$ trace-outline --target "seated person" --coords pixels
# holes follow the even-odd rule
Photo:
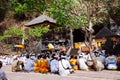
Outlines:
[[[66,59],[66,55],[64,53],[62,56],[61,54],[61,59],[59,61],[59,75],[62,76],[66,76],[74,72],[74,71],[71,66],[69,61],[67,60]]]
[[[33,71],[34,67],[34,60],[32,58],[31,59],[29,55],[26,55],[26,62],[24,64],[24,70],[28,72]]]
[[[52,73],[58,74],[58,70],[59,66],[58,56],[56,55],[54,56],[53,57],[53,58],[50,63],[50,69]]]
[[[119,71],[120,69],[120,54],[118,54],[117,59],[117,65]]]
[[[0,70],[0,80],[8,80],[4,71]],[[1,69],[3,64],[1,60],[0,63],[0,69]]]
[[[41,62],[40,64],[42,56],[43,55],[39,55],[37,58],[37,59],[34,63],[34,72],[40,72],[40,68]]]
[[[11,65],[12,67],[12,72],[15,72],[23,70],[21,69],[20,66],[22,63],[23,62],[19,61],[17,56],[14,56],[13,59],[13,61]]]
[[[106,68],[112,70],[116,70],[117,68],[117,64],[116,57],[114,55],[110,54],[109,54],[107,58],[106,56],[105,62]]]
[[[70,64],[74,70],[78,70],[78,65],[77,56],[71,56],[70,60]]]
[[[47,73],[49,70],[49,64],[48,60],[47,60],[45,55],[43,55],[42,59],[40,61],[40,70],[39,68],[40,72],[41,73]]]
[[[98,65],[99,71],[100,71],[104,69],[104,59],[99,55],[101,54],[97,53],[95,54],[97,62],[97,67]]]
[[[78,60],[79,66],[80,69],[85,71],[89,71],[89,68],[87,64],[86,63],[87,60],[82,56],[84,55],[80,55]]]

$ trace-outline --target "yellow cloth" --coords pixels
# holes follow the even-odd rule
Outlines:
[[[99,41],[98,43],[98,47],[101,47],[101,43]]]
[[[39,72],[40,70],[40,66],[41,62],[40,64],[41,60],[36,60],[34,64],[34,70],[35,72]]]
[[[45,73],[49,71],[49,65],[48,60],[44,59],[43,59],[39,62],[41,63],[40,66],[40,71],[41,73]]]
[[[34,71],[36,72],[47,73],[49,70],[49,65],[48,60],[44,59],[40,59],[42,60],[36,60],[34,64]]]
[[[78,70],[78,66],[77,59],[72,58],[71,60],[70,58],[70,63],[72,67],[74,70]]]
[[[54,47],[50,42],[48,45],[48,49],[54,49]]]

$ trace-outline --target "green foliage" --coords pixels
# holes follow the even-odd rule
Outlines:
[[[0,35],[0,41],[8,38],[8,37],[17,36],[22,36],[23,34],[23,30],[19,29],[15,27],[13,27],[9,28],[7,31],[6,29],[1,37]]]
[[[29,37],[32,37],[30,36],[36,37],[40,39],[43,35],[43,34],[48,32],[49,31],[49,27],[41,26],[36,26],[33,28],[29,29]]]
[[[120,3],[118,6],[110,8],[113,10],[114,14],[120,14]]]
[[[24,30],[14,27],[10,27],[7,31],[6,29],[3,36],[3,40],[4,39],[8,37],[19,36],[22,38],[24,38],[24,40],[28,39],[28,35],[26,34],[25,34]],[[2,37],[1,38],[2,40]]]
[[[9,7],[9,1],[7,0],[0,0],[0,22],[3,21],[3,20],[5,17]]]
[[[40,12],[44,11],[46,7],[45,4],[46,4],[45,1],[39,0],[12,0],[11,5],[11,6],[13,10],[16,15],[20,15],[24,13],[38,12]]]
[[[9,37],[9,35],[2,35],[4,36],[0,36],[0,41],[1,41]]]
[[[95,0],[53,0],[53,2],[49,8],[48,10],[50,15],[52,15],[55,20],[56,20],[58,25],[63,26],[72,26],[72,28],[88,27],[88,22],[89,18],[88,15],[90,15],[90,19],[92,20],[93,25],[97,24],[98,23],[102,23],[108,20],[106,19],[108,15],[107,6],[106,8],[104,4],[105,0],[104,2],[100,0],[98,0],[98,2]]]
[[[24,5],[22,5],[18,3],[18,7],[15,8],[15,14],[19,15],[23,13],[24,13],[24,12],[26,8],[26,6]]]
[[[73,12],[72,14],[72,8],[74,11],[74,7],[76,7],[77,3],[77,1],[75,0],[60,0],[58,1],[54,0],[52,5],[50,6],[49,10],[49,14],[53,16],[53,17],[56,21],[59,26],[64,26],[68,27],[72,26],[73,28],[77,28],[83,26],[83,23],[79,20],[81,19],[84,17],[81,18],[81,15],[77,14],[76,16]]]
[[[7,30],[5,30],[4,35],[14,36],[23,35],[23,33],[24,31],[15,27],[11,27]]]
[[[109,5],[108,7],[108,4],[111,4],[116,1],[114,0],[11,0],[11,7],[14,13],[14,14],[18,15],[27,14],[40,13],[44,13],[48,14],[54,18],[57,22],[58,26],[72,26],[74,28],[84,27],[88,26],[88,22],[87,9],[86,4],[90,3],[90,9],[91,13],[90,14],[92,18],[92,23],[93,21],[94,25],[100,22],[101,23],[105,21],[106,21],[107,15],[108,15],[108,11],[106,11],[111,9]],[[114,12],[119,13],[119,7],[114,10],[116,11]],[[98,15],[101,14],[103,15]]]
[[[49,31],[49,27],[48,26],[44,27],[46,26],[42,27],[44,26],[37,26],[34,28],[29,29],[29,33],[27,34],[21,29],[14,27],[12,27],[7,30],[6,29],[3,35],[4,36],[0,36],[0,40],[3,40],[9,37],[18,36],[22,38],[24,38],[24,40],[25,40],[32,36],[33,37],[41,38],[43,34],[48,32]]]
[[[114,2],[111,0],[98,0],[97,4],[96,5],[96,0],[12,0],[11,5],[12,9],[13,9],[15,14],[20,15],[24,13],[24,14],[27,13],[32,14],[34,12],[38,13],[42,13],[46,12],[47,13],[55,19],[59,27],[60,26],[73,26],[71,27],[76,28],[88,26],[88,20],[86,4],[90,3],[90,11],[93,12],[89,14],[91,15],[92,14],[92,22],[95,24],[104,22],[106,19],[105,20],[107,13],[108,15],[105,5],[106,4],[109,2],[110,3]],[[103,13],[102,14],[104,15],[100,16],[99,15],[99,14]],[[94,15],[98,15],[99,16],[93,16]],[[118,9],[117,11],[119,11]]]

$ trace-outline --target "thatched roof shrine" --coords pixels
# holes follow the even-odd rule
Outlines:
[[[108,27],[103,27],[95,36],[95,38],[105,38],[114,37],[118,37],[118,35],[117,35],[107,28]]]
[[[41,24],[45,22],[52,23],[50,24],[55,24],[56,22],[57,21],[45,15],[42,15],[38,17],[25,24],[26,27],[28,27],[36,25]]]

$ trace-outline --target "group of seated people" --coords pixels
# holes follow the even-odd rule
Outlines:
[[[41,54],[37,56],[37,59],[35,56],[31,56],[27,54],[26,57],[23,57],[15,56],[13,61],[11,65],[12,65],[12,70],[13,72],[22,71],[31,72],[29,71],[39,72],[45,74],[49,72],[56,74],[61,74],[59,75],[64,76],[74,72],[74,71],[71,66],[69,62],[66,58],[66,53],[65,55],[62,51],[60,55],[53,54],[50,56],[45,54]]]
[[[62,76],[64,76],[72,73],[76,71],[76,70],[80,70],[87,71],[92,70],[96,67],[93,66],[96,64],[94,64],[88,51],[82,52],[78,54],[80,55],[71,55],[65,54],[65,52],[61,51],[63,52],[52,54],[43,54],[45,53],[37,55],[37,57],[36,57],[33,55],[26,54],[25,56],[21,56],[15,55],[13,57],[13,61],[11,63],[13,73],[14,72],[20,71],[31,72],[31,71],[38,72],[45,74],[49,72],[51,73],[58,74]],[[116,69],[120,70],[120,55],[116,56],[112,54],[108,53],[104,53],[106,52],[102,50],[101,51],[97,50],[99,51],[94,51],[95,57],[97,64],[97,65],[99,68],[99,70],[107,69],[112,70],[118,70]]]

